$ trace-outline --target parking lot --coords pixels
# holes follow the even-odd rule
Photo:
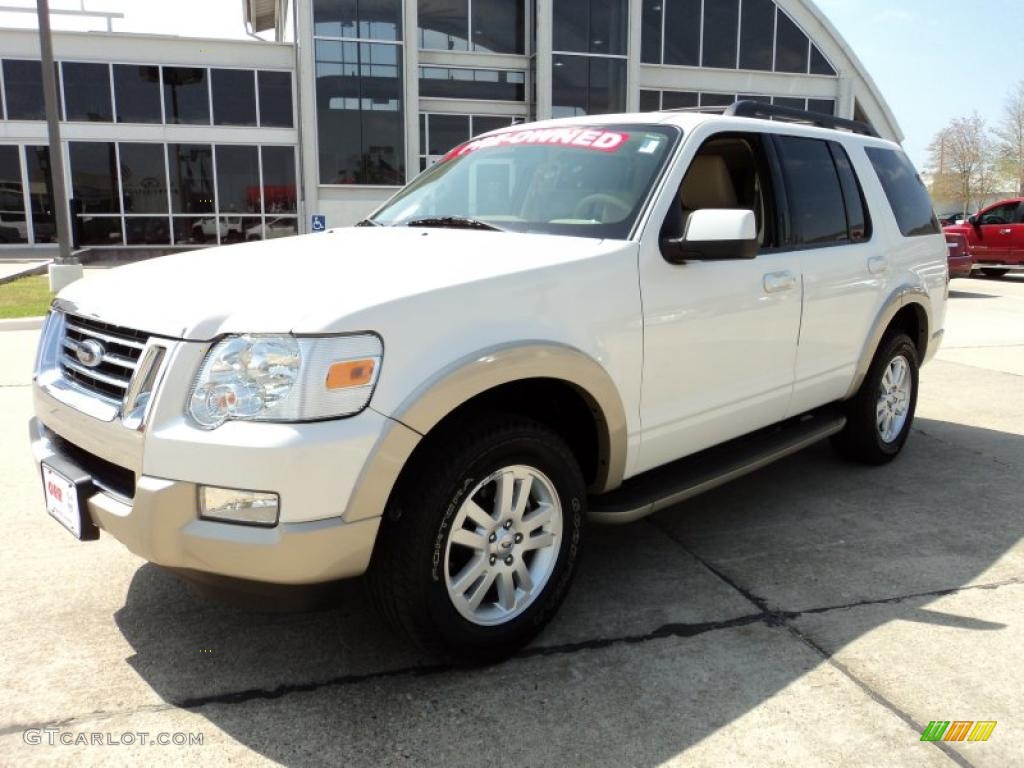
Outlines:
[[[872,470],[843,463],[823,444],[645,521],[621,528],[590,527],[582,570],[558,618],[530,649],[502,665],[470,671],[441,668],[394,636],[374,615],[357,584],[344,585],[333,609],[302,613],[270,613],[222,604],[197,595],[173,576],[134,557],[111,537],[81,545],[46,515],[26,439],[35,331],[0,332],[0,757],[0,764],[156,764],[194,760],[205,764],[598,766],[715,765],[1011,765],[1024,751],[1024,503],[1024,278],[953,280],[943,351],[922,373],[917,420],[906,452],[890,466]],[[99,744],[28,744],[27,728],[121,740],[124,734],[202,734],[202,745]],[[993,720],[999,722],[987,743],[922,742],[919,735],[931,720]]]

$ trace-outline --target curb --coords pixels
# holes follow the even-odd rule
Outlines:
[[[0,319],[0,332],[9,331],[37,330],[41,328],[45,318],[43,315],[36,317],[32,317],[5,319]]]
[[[40,264],[35,264],[28,266],[24,269],[13,274],[0,277],[0,285],[6,284],[25,277],[46,274],[51,261],[47,260]]]

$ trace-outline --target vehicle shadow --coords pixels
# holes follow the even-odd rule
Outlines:
[[[240,743],[279,763],[479,765],[497,755],[511,765],[660,765],[766,702],[825,662],[779,625],[805,614],[829,615],[831,653],[894,619],[989,632],[1003,625],[927,610],[939,594],[970,584],[1024,575],[1016,548],[1024,533],[1016,479],[1024,465],[1024,436],[919,418],[906,453],[890,466],[872,469],[843,463],[823,444],[650,519],[620,528],[592,528],[578,579],[559,617],[531,648],[508,662],[485,669],[447,670],[408,646],[373,614],[357,582],[344,586],[338,608],[301,614],[260,613],[227,606],[198,597],[174,577],[151,565],[138,570],[115,620],[134,650],[130,665],[166,702],[197,711]],[[876,620],[839,607],[884,602]]]

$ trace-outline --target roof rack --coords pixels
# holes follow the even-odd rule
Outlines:
[[[723,115],[730,116],[756,118],[771,118],[775,117],[810,123],[823,128],[842,129],[877,138],[881,138],[876,130],[868,124],[863,122],[836,117],[828,114],[780,106],[752,100],[740,100],[725,109]]]

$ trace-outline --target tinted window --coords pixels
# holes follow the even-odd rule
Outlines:
[[[1008,203],[991,208],[987,210],[978,217],[979,223],[983,225],[1003,225],[1015,223],[1018,205],[1017,203]]]
[[[162,69],[166,123],[209,124],[209,96],[207,84],[207,70],[203,68],[166,67]]]
[[[426,66],[420,68],[420,95],[426,97],[521,101],[525,100],[525,72],[519,71]]]
[[[640,112],[646,112],[657,111],[661,109],[661,92],[653,90],[640,90],[639,106]]]
[[[8,118],[14,120],[45,120],[45,112],[42,88],[41,62],[30,60],[4,59],[3,64],[4,85],[6,94]]]
[[[261,126],[276,127],[293,127],[293,116],[291,72],[261,71],[258,74],[260,121]]]
[[[835,76],[836,72],[828,61],[816,45],[812,45],[811,49],[810,68],[810,73],[820,75]]]
[[[777,15],[776,59],[775,70],[781,72],[806,73],[808,69],[809,39],[785,13],[780,11]]]
[[[664,63],[672,65],[686,65],[695,66],[699,64],[701,0],[676,0],[668,3],[665,11],[664,32]]]
[[[167,144],[170,189],[173,213],[202,213],[214,211],[213,198],[214,192],[212,154],[210,145],[180,144]]]
[[[69,142],[69,159],[72,183],[72,195],[79,204],[79,210],[83,213],[120,213],[115,146],[113,142]]]
[[[211,76],[212,100],[214,112],[214,123],[220,125],[256,126],[257,122],[256,117],[256,101],[254,72],[250,70],[212,69]]]
[[[557,117],[612,113],[624,111],[625,105],[626,60],[580,56],[555,56],[554,58],[552,114]]]
[[[826,244],[844,241],[847,237],[847,224],[844,199],[834,163],[827,143],[823,140],[781,136],[777,137],[782,167],[786,178],[786,187],[795,244]]]
[[[838,175],[840,179],[846,211],[849,236],[852,241],[857,242],[869,239],[871,232],[871,226],[864,199],[863,192],[855,171],[844,148],[836,142],[829,142]]]
[[[381,40],[399,40],[401,36],[401,14],[402,0],[313,0],[314,34],[320,36],[372,39]]]
[[[109,64],[63,62],[62,67],[63,71],[65,108],[66,119],[72,121],[86,121],[111,122],[113,118],[111,99],[110,76]]]
[[[932,202],[927,190],[909,159],[901,151],[872,147],[867,147],[866,152],[882,185],[901,232],[906,237],[939,233],[941,230],[932,208]]]
[[[113,71],[117,121],[124,123],[160,123],[162,120],[160,98],[160,86],[159,67],[114,64]]]
[[[30,196],[30,203],[35,243],[49,243],[57,241],[54,208],[53,184],[49,161],[49,148],[45,146],[25,146],[27,174]]]
[[[0,244],[9,243],[27,243],[27,227],[18,147],[11,145],[0,145]]]
[[[773,0],[743,0],[740,48],[740,67],[746,69],[771,71],[773,62],[775,5]]]
[[[474,50],[484,52],[521,54],[525,52],[525,5],[523,0],[472,0],[472,37]]]
[[[642,13],[641,62],[657,64],[661,62],[662,18],[662,8],[664,0],[643,0]]]
[[[469,0],[419,0],[418,13],[418,28],[419,45],[421,49],[463,51],[469,50]]]
[[[168,209],[167,185],[164,148],[162,144],[148,143],[129,143],[123,142],[119,144],[121,183],[124,213],[166,213]]]
[[[700,95],[695,92],[669,91],[664,91],[662,94],[662,109],[678,109],[691,108],[699,106]]]
[[[231,212],[236,213],[260,213],[261,205],[257,148],[253,146],[233,146],[221,145],[216,148],[216,168],[218,205],[221,213]]]
[[[517,122],[522,122],[522,118],[515,118],[492,116],[472,116],[471,129],[471,134],[475,136],[515,124]]]
[[[470,123],[468,115],[448,115],[434,114],[429,117],[429,129],[427,153],[431,155],[442,155],[470,138]]]
[[[805,110],[807,106],[806,100],[801,98],[781,97],[774,97],[773,102],[775,105],[800,110]]]
[[[808,99],[808,104],[807,109],[811,111],[830,115],[834,115],[835,111],[835,101],[827,99]]]
[[[296,213],[296,181],[295,152],[292,147],[282,146],[264,146],[262,151],[263,194],[265,211],[268,215],[272,213]]]
[[[704,5],[704,24],[702,65],[706,67],[727,68],[736,69],[737,57],[737,31],[739,20],[739,7],[738,0],[718,0]]]
[[[553,49],[557,51],[612,54],[626,54],[627,4],[624,0],[555,0],[553,9],[554,17]]]
[[[735,100],[735,96],[731,94],[700,93],[700,107],[726,107],[731,105]]]
[[[142,216],[140,217],[126,217],[125,222],[125,239],[127,245],[170,245],[170,222],[167,216],[158,217],[150,216]]]

